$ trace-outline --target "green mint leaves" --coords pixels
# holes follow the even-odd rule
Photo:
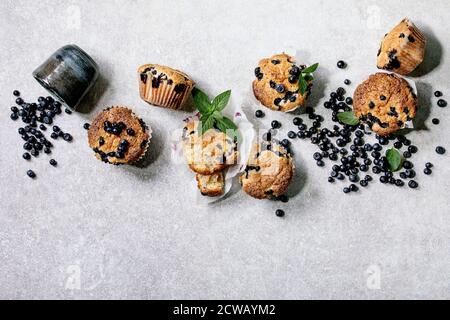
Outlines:
[[[339,121],[345,124],[349,125],[354,126],[359,124],[359,120],[352,111],[347,111],[345,112],[341,112],[337,114],[337,117]]]
[[[231,96],[231,91],[229,90],[222,93],[217,96],[211,101],[209,97],[203,92],[199,88],[194,88],[192,93],[195,105],[200,113],[200,119],[202,127],[201,133],[203,133],[212,128],[215,127],[226,134],[230,135],[232,138],[237,137],[237,127],[232,120],[226,117],[221,113],[227,105]]]
[[[316,63],[312,65],[301,71],[299,78],[299,92],[303,95],[304,95],[308,88],[308,83],[313,80],[314,80],[313,76],[311,74],[316,71],[319,65],[320,64]]]
[[[389,166],[389,170],[392,172],[398,171],[402,166],[403,160],[404,160],[402,156],[398,150],[393,148],[386,150],[386,156]]]

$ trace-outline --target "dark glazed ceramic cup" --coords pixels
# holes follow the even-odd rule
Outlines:
[[[70,107],[75,109],[78,104],[97,80],[99,75],[98,66],[94,60],[89,55],[76,45],[68,45],[59,49],[40,66],[33,72],[34,78],[48,91],[65,104]]]

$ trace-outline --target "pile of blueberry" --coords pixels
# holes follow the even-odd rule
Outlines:
[[[15,90],[13,94],[16,98],[16,106],[11,107],[11,113],[10,118],[14,121],[21,119],[25,126],[19,128],[18,133],[25,142],[23,146],[25,153],[21,156],[28,161],[33,157],[38,157],[41,152],[48,154],[52,153],[53,144],[47,138],[44,133],[47,131],[47,126],[52,125],[56,116],[62,114],[62,105],[59,101],[55,101],[51,96],[45,97],[39,97],[37,103],[28,103],[23,100],[19,91]],[[73,137],[68,133],[63,132],[58,126],[53,126],[50,137],[55,140],[61,137],[68,142],[72,141]],[[35,178],[37,174],[32,170],[28,170],[27,175],[31,178]],[[57,166],[57,161],[52,159],[48,162],[53,166]],[[67,114],[71,114],[71,110],[66,108],[65,111]]]
[[[411,159],[418,150],[417,146],[413,145],[410,139],[401,134],[384,137],[375,134],[376,143],[366,141],[367,136],[374,135],[365,124],[350,125],[339,122],[338,113],[344,111],[351,111],[353,102],[352,97],[346,97],[346,90],[341,86],[336,91],[331,92],[329,98],[323,105],[325,109],[331,110],[331,119],[335,124],[330,128],[323,127],[324,118],[320,115],[316,114],[313,108],[307,106],[306,113],[310,123],[309,127],[301,117],[295,117],[292,124],[298,128],[287,133],[288,139],[283,139],[280,143],[286,147],[290,147],[290,140],[299,139],[308,139],[312,144],[316,145],[319,150],[312,155],[318,167],[324,167],[326,159],[333,163],[327,182],[345,181],[347,180],[351,183],[343,188],[343,193],[357,192],[361,187],[365,188],[375,180],[374,174],[381,183],[402,187],[406,185],[413,189],[417,189],[419,185],[414,179],[416,175],[415,167]],[[403,155],[404,160],[399,172],[391,172],[386,154],[387,149],[393,147]],[[434,95],[439,99],[436,104],[442,108],[447,106],[447,102],[441,98],[443,94],[437,90]],[[430,175],[434,164],[427,162],[424,167],[423,171],[425,175]],[[435,151],[442,156],[446,151],[444,147],[438,146]],[[275,120],[271,124],[273,130],[281,127],[281,123]],[[338,61],[337,66],[342,70],[348,65],[343,61]],[[264,113],[258,109],[254,115],[259,118],[264,117]],[[284,215],[283,210],[278,209],[275,214],[280,217]],[[350,79],[344,79],[344,85],[351,85]],[[439,120],[435,118],[431,123],[438,124]]]

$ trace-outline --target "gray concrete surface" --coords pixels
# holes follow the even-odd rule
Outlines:
[[[442,144],[450,151],[450,109],[437,108],[431,92],[441,89],[450,101],[448,44],[450,40],[450,4],[446,1],[148,1],[22,1],[2,0],[0,4],[0,123],[0,299],[105,299],[214,298],[329,299],[450,298],[450,215],[448,155],[438,156],[434,151],[435,145]],[[343,196],[342,186],[326,183],[328,170],[316,167],[312,157],[315,147],[304,141],[294,143],[298,171],[291,201],[287,204],[253,200],[240,192],[213,206],[198,206],[188,181],[191,177],[184,168],[171,163],[169,136],[187,114],[150,107],[140,100],[137,89],[136,68],[143,63],[159,63],[182,69],[196,79],[200,87],[212,94],[232,88],[232,104],[240,104],[248,95],[254,67],[260,58],[285,50],[296,54],[308,63],[321,62],[312,101],[319,113],[328,114],[321,106],[322,97],[341,84],[345,78],[362,79],[372,71],[381,36],[407,15],[426,31],[430,43],[427,59],[416,79],[427,129],[414,131],[409,136],[420,149],[415,159],[420,187],[417,191],[394,188],[375,183],[362,193]],[[28,162],[21,159],[21,141],[16,131],[19,125],[9,120],[9,108],[13,103],[12,90],[18,88],[29,101],[45,93],[31,77],[32,70],[57,48],[69,43],[79,44],[99,62],[103,77],[84,106],[85,112],[59,118],[58,124],[74,136],[74,143],[56,142],[53,157],[59,161],[58,168],[49,167],[47,155]],[[107,166],[96,160],[88,146],[82,125],[104,107],[117,104],[132,106],[154,129],[150,166],[144,168]],[[284,122],[284,130],[289,129],[292,116],[268,113],[261,125],[267,126],[274,117]],[[420,173],[426,160],[433,162],[436,168],[430,178]],[[339,70],[334,66],[339,58],[349,63],[347,71]],[[288,213],[284,219],[275,218],[274,212],[280,206]],[[32,182],[24,173],[31,167],[39,174]],[[441,118],[441,126],[432,126],[432,117]]]

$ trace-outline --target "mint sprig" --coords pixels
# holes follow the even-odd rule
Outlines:
[[[301,71],[299,78],[299,91],[303,96],[306,92],[308,88],[308,84],[309,82],[314,80],[314,78],[312,75],[317,69],[320,63],[316,63]]]
[[[345,112],[341,112],[337,114],[337,117],[339,121],[343,123],[348,125],[355,126],[359,124],[359,120],[352,111],[347,111]]]
[[[228,103],[231,96],[231,90],[228,90],[218,95],[212,100],[203,92],[195,87],[192,93],[195,105],[200,113],[201,129],[201,134],[214,127],[225,133],[233,138],[238,138],[237,130],[238,128],[231,119],[225,117],[222,113]]]
[[[392,172],[398,171],[401,167],[403,163],[404,159],[403,157],[397,149],[391,148],[386,151],[386,156],[389,166],[389,170]]]

